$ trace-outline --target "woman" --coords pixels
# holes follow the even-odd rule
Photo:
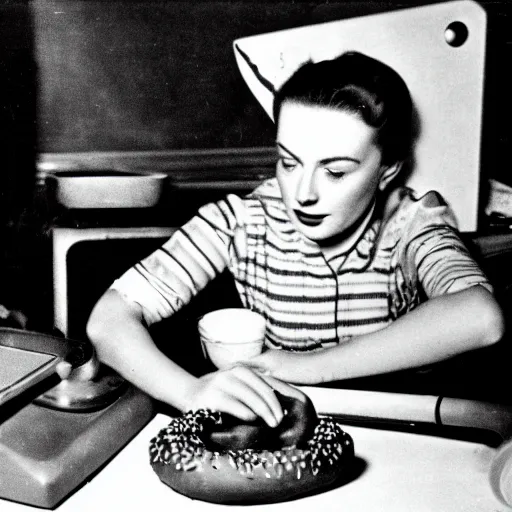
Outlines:
[[[399,75],[385,64],[353,51],[330,61],[304,64],[277,92],[274,105],[278,158],[276,178],[265,182],[246,198],[228,196],[225,200],[205,206],[161,248],[119,278],[94,307],[87,329],[101,359],[151,395],[182,410],[207,406],[248,420],[260,415],[270,426],[279,423],[283,415],[272,389],[278,380],[307,384],[371,375],[425,365],[499,341],[503,332],[503,319],[488,282],[459,239],[451,211],[435,191],[417,199],[411,190],[391,185],[410,155],[412,106],[408,89]],[[195,378],[160,353],[145,326],[171,315],[227,267],[232,272],[244,306],[263,314],[267,320],[267,351],[243,365]]]

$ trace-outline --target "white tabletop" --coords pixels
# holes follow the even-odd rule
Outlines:
[[[489,485],[488,472],[495,450],[483,444],[416,434],[349,426],[344,426],[345,430],[353,437],[357,455],[363,462],[365,467],[360,476],[348,484],[333,490],[293,501],[270,505],[252,506],[250,511],[266,509],[278,512],[296,512],[297,508],[317,511],[372,512],[390,511],[395,512],[503,512],[512,510],[502,504],[495,498]],[[220,507],[235,511],[248,508],[240,506],[221,506],[188,499],[161,483],[149,464],[148,448],[150,439],[169,422],[169,417],[159,414],[96,476],[58,507],[57,512],[164,511],[210,511]],[[0,500],[0,509],[4,512],[31,512],[40,509]]]

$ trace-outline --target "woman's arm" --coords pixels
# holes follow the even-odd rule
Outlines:
[[[372,375],[426,365],[443,360],[464,352],[490,345],[500,340],[504,332],[504,321],[501,309],[490,292],[481,286],[475,286],[462,291],[437,297],[427,301],[383,329],[370,334],[357,337],[346,343],[321,351],[305,354],[271,350],[248,361],[249,365],[280,379],[299,384],[312,384]]]
[[[125,378],[156,399],[169,404],[183,411],[203,407],[207,407],[230,413],[244,420],[253,420],[258,416],[262,417],[269,425],[274,426],[280,422],[283,413],[273,390],[276,386],[256,372],[246,367],[240,366],[223,371],[214,372],[199,378],[194,377],[163,354],[156,346],[142,321],[142,310],[137,304],[128,302],[115,290],[109,290],[100,299],[93,310],[87,326],[87,333],[96,350],[100,360],[117,371]],[[288,394],[297,393],[290,389]]]

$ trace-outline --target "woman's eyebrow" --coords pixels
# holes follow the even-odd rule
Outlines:
[[[346,157],[333,157],[325,159],[322,159],[319,163],[322,165],[326,165],[340,161],[347,162],[353,162],[359,164],[362,162],[358,159],[354,158],[344,156]]]
[[[278,142],[276,142],[276,145],[283,150],[289,154],[290,156],[301,164],[302,164],[301,160],[288,149],[282,144]]]
[[[344,156],[335,156],[337,157],[332,157],[320,160],[319,163],[321,165],[327,165],[336,162],[352,162],[360,165],[361,161],[360,160],[352,157]],[[276,145],[291,156],[295,160],[302,164],[301,160],[288,149],[281,143],[277,141]]]

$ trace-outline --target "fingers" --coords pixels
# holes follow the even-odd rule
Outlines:
[[[306,400],[306,395],[302,391],[295,387],[285,382],[264,373],[263,372],[262,377],[267,383],[270,386],[276,391],[286,396],[292,397],[305,402]]]
[[[282,420],[283,414],[282,408],[272,387],[264,378],[248,368],[240,367],[236,367],[235,372],[236,378],[240,379],[242,386],[240,389],[244,394],[244,398],[255,414],[261,417],[271,426],[276,426]]]
[[[280,404],[271,386],[259,375],[250,369],[242,366],[238,366],[227,370],[215,372],[202,378],[203,384],[202,389],[194,401],[194,406],[204,406],[223,411],[231,414],[245,421],[250,421],[259,416],[271,427],[277,426],[283,417],[283,412]]]
[[[244,421],[250,422],[256,420],[258,416],[252,409],[243,402],[231,395],[227,394],[219,398],[217,405],[209,405],[210,408],[223,412],[228,413]]]
[[[303,401],[306,401],[306,397],[303,392],[281,379],[273,376],[270,368],[260,356],[257,356],[241,363],[246,367],[250,368],[264,379],[267,383],[270,386],[277,391],[284,395],[296,398]]]

